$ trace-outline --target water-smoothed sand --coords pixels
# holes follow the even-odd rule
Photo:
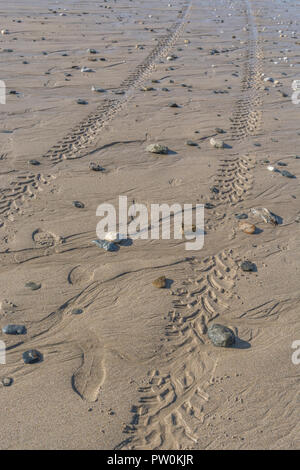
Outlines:
[[[299,398],[300,365],[292,364],[292,343],[300,339],[299,316],[299,165],[299,105],[292,104],[292,81],[300,78],[299,41],[299,8],[296,1],[197,0],[189,1],[67,1],[59,3],[20,0],[1,4],[1,28],[9,32],[0,36],[1,77],[7,85],[7,105],[1,104],[0,141],[0,325],[25,324],[28,334],[16,337],[0,334],[0,340],[7,342],[7,365],[0,365],[0,377],[12,377],[12,386],[0,388],[1,449],[114,449],[295,449],[300,447]],[[202,250],[185,250],[185,240],[134,240],[114,253],[102,250],[95,245],[98,204],[110,202],[118,208],[119,195],[128,196],[128,204],[212,203],[214,207],[205,210],[205,243]],[[231,327],[238,337],[234,348],[214,348],[206,331],[214,321]],[[267,224],[250,213],[252,208],[266,207],[281,218],[278,226]],[[256,234],[248,235],[239,230],[236,215],[243,213],[257,226]],[[24,365],[21,354],[28,349],[37,349],[44,358],[39,364]],[[145,151],[146,146],[156,142],[170,147],[169,155],[155,155]],[[151,282],[164,274],[168,280],[167,289],[156,289]],[[241,262],[248,259],[256,264],[256,272],[242,272]],[[210,137],[224,139],[226,147],[218,150],[210,145]],[[297,177],[288,178],[267,169],[270,164]],[[101,165],[106,171],[96,173],[88,168],[92,161]],[[34,292],[24,285],[32,280],[42,286]],[[73,207],[73,201],[83,202],[84,208]],[[81,72],[82,67],[92,68],[93,72]],[[197,142],[197,146],[186,145],[187,140]],[[76,104],[79,97],[89,104]],[[106,91],[91,91],[93,85]],[[173,53],[176,60],[166,60]],[[218,136],[216,128],[225,130]]]

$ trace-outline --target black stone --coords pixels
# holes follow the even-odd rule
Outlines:
[[[3,334],[14,335],[23,335],[27,333],[26,327],[23,325],[18,325],[11,324],[4,326],[2,329]]]
[[[42,355],[39,351],[35,350],[27,350],[29,351],[25,351],[22,356],[25,364],[33,364],[41,361],[42,359]]]
[[[228,347],[235,343],[235,335],[233,331],[227,327],[219,324],[214,324],[208,328],[208,336],[209,338],[215,346],[220,347]]]

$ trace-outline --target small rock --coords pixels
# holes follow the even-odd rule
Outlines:
[[[217,127],[216,129],[215,127],[215,131],[219,134],[222,134],[226,132],[222,129]]]
[[[89,103],[85,100],[80,98],[78,98],[76,102],[78,102],[76,103],[82,105],[86,105]]]
[[[104,93],[106,92],[106,90],[98,87],[92,86],[91,89],[93,92]]]
[[[33,364],[41,361],[42,359],[42,355],[39,351],[35,350],[27,350],[29,351],[25,351],[22,356],[25,364]]]
[[[241,268],[242,270],[247,272],[254,271],[256,267],[255,264],[247,260],[247,261],[242,262],[241,264]]]
[[[94,243],[99,247],[104,249],[104,250],[112,252],[117,250],[118,249],[117,245],[111,242],[109,242],[105,240],[92,240],[92,243]]]
[[[211,138],[210,141],[211,146],[215,147],[213,148],[221,149],[225,147],[225,145],[224,141],[215,139],[216,138]]]
[[[221,347],[228,347],[235,343],[235,335],[233,331],[227,327],[219,324],[214,324],[208,328],[208,336],[214,345],[214,346]]]
[[[37,290],[39,290],[41,288],[41,284],[39,282],[38,284],[34,282],[31,281],[27,283],[26,282],[25,287],[29,288],[34,291]]]
[[[198,143],[191,140],[187,140],[186,143],[186,145],[191,146],[198,146]]]
[[[72,310],[71,313],[75,315],[78,315],[83,313],[83,310],[81,309],[76,309],[76,308]]]
[[[169,102],[168,107],[175,108],[179,108],[179,105],[176,103],[170,103]]]
[[[207,202],[207,203],[204,204],[204,208],[207,209],[211,209],[215,207],[212,203]]]
[[[40,165],[40,162],[37,160],[32,159],[31,161],[30,159],[28,163],[32,165],[36,166]]]
[[[100,171],[100,172],[104,171],[104,168],[102,167],[98,164],[94,162],[90,162],[89,167],[89,169],[93,171],[98,171],[96,172]]]
[[[290,172],[286,170],[282,170],[281,172],[280,170],[281,175],[289,178],[295,178],[295,175],[291,174]]]
[[[252,234],[254,233],[256,229],[255,225],[247,222],[240,222],[239,227],[240,230],[247,234]]]
[[[235,217],[240,220],[245,219],[249,218],[248,217],[248,215],[244,213],[240,213],[242,214],[235,214]]]
[[[168,154],[169,150],[168,147],[165,146],[161,144],[150,144],[150,145],[146,147],[146,151],[153,153],[160,154]]]
[[[9,377],[2,377],[1,380],[1,382],[4,387],[8,387],[12,385],[13,381],[13,378]]]
[[[85,206],[82,202],[78,201],[74,201],[72,202],[73,206],[75,206],[77,208],[84,208]]]
[[[11,325],[7,325],[2,328],[2,332],[3,334],[14,335],[23,335],[27,333],[26,327],[23,325],[19,325],[9,324]]]
[[[160,277],[153,281],[152,282],[153,286],[157,288],[165,288],[166,286],[166,277],[164,276],[160,276]]]

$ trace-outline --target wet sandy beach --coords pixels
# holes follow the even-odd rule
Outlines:
[[[0,449],[300,449],[299,410],[300,365],[292,361],[292,343],[300,339],[299,249],[300,195],[299,105],[293,102],[292,82],[300,79],[300,16],[297,1],[219,0],[157,0],[79,1],[17,0],[10,3],[0,2],[1,20],[0,51],[1,77],[6,86],[6,104],[0,104],[0,339],[6,345],[6,364],[0,364]],[[106,202],[118,207],[119,196],[127,196],[129,204],[206,204],[204,248],[187,252],[184,240],[133,240],[112,253],[95,246],[98,206]],[[237,340],[232,348],[215,348],[206,332],[215,322],[233,329]],[[267,223],[251,210],[266,208],[276,216],[276,224]],[[7,335],[1,330],[10,324],[26,326],[26,335]],[[33,349],[41,354],[39,362],[25,365],[22,354]],[[146,146],[156,143],[169,147],[168,155],[147,153]],[[151,282],[162,275],[168,279],[167,288],[157,289]],[[241,222],[256,226],[253,235],[241,230]],[[253,262],[253,271],[242,270],[243,261]],[[213,146],[210,139],[224,142],[220,149]],[[90,165],[100,165],[102,171],[93,171]]]

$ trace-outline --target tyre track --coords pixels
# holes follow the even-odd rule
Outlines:
[[[246,4],[246,14],[249,37],[245,60],[245,64],[241,87],[241,97],[237,100],[231,120],[232,124],[231,128],[232,140],[241,141],[249,136],[254,135],[260,130],[262,119],[262,88],[261,75],[263,71],[263,67],[262,60],[264,56],[262,47],[259,42],[258,34],[251,7],[249,0],[245,0]]]
[[[190,449],[197,443],[199,436],[197,432],[199,427],[203,424],[205,415],[203,406],[209,398],[206,390],[216,366],[215,362],[205,355],[203,348],[207,341],[206,336],[207,327],[209,323],[222,314],[230,307],[226,303],[232,296],[231,292],[235,282],[236,274],[236,264],[231,251],[224,251],[217,255],[208,257],[201,262],[197,259],[193,261],[193,276],[187,282],[185,288],[179,289],[178,298],[174,302],[174,309],[169,313],[170,320],[165,333],[167,340],[167,345],[164,359],[167,365],[162,365],[161,370],[153,370],[149,372],[149,385],[139,389],[140,395],[139,404],[132,407],[132,422],[124,428],[124,432],[130,436],[115,448],[118,449]]]
[[[134,94],[136,89],[141,86],[154,70],[158,61],[166,57],[169,53],[183,32],[190,14],[193,2],[191,1],[183,7],[176,22],[170,29],[168,35],[160,39],[157,45],[146,58],[120,85],[116,91],[120,97],[119,99],[111,99],[100,105],[97,110],[76,126],[69,134],[50,149],[43,157],[49,158],[54,163],[58,163],[66,159],[76,159],[85,156],[88,152],[88,148],[98,136],[101,129],[115,117],[125,106]]]
[[[222,251],[219,255],[208,257],[201,262],[196,259],[195,275],[188,281],[189,287],[183,293],[182,299],[177,300],[170,315],[170,321],[165,333],[168,340],[164,363],[160,369],[149,372],[149,385],[140,389],[141,396],[138,405],[132,407],[132,422],[123,429],[130,436],[116,447],[116,449],[181,449],[198,448],[199,432],[205,418],[203,405],[209,398],[206,389],[216,367],[205,354],[206,334],[208,324],[219,316],[224,317],[229,306],[226,301],[230,300],[235,283],[237,267],[232,252]],[[236,104],[233,114],[232,139],[241,140],[255,133],[259,128],[261,121],[261,66],[262,52],[258,43],[257,32],[252,16],[251,8],[248,0],[246,0],[246,15],[250,30],[249,33],[247,61],[241,87],[241,97]],[[256,160],[247,156],[222,160],[214,180],[215,188],[210,199],[221,205],[235,205],[245,199],[253,181],[252,169]],[[218,216],[213,225],[218,225],[221,218],[215,210],[211,213]]]

